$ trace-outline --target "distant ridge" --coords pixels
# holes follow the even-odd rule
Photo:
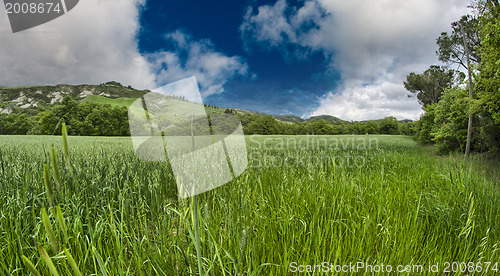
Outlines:
[[[292,115],[274,115],[273,117],[278,120],[284,122],[291,122],[295,123],[306,122],[312,122],[322,120],[324,120],[328,122],[345,122],[345,121],[336,117],[329,115],[324,115],[312,116],[307,119],[304,119],[300,117]]]
[[[112,106],[121,106],[128,107],[138,98],[151,91],[135,89],[129,85],[125,86],[118,82],[114,81],[110,81],[105,83],[94,85],[90,84],[70,85],[65,84],[49,85],[38,85],[7,87],[0,87],[0,113],[9,114],[14,112],[48,108],[54,104],[61,102],[65,96],[69,96],[77,101],[95,102],[101,104],[108,104]],[[242,114],[267,115],[262,113],[248,110],[234,108],[218,107],[210,105],[204,105],[209,114],[216,114],[223,113],[228,111]],[[179,98],[180,103],[187,100]]]
[[[312,122],[322,120],[322,119],[328,122],[344,122],[344,120],[342,120],[336,117],[329,115],[320,115],[318,116],[312,116],[305,120],[307,122]]]
[[[118,82],[114,81],[110,81],[105,83],[94,85],[90,84],[70,85],[63,84],[53,85],[35,85],[11,87],[0,86],[0,113],[4,113],[9,114],[15,110],[23,110],[48,107],[56,103],[61,102],[63,97],[67,95],[78,101],[84,101],[95,102],[103,104],[109,104],[112,106],[123,106],[127,107],[136,99],[151,91],[135,89],[129,85],[125,86]],[[312,116],[306,119],[293,115],[272,115],[277,120],[283,122],[297,123],[324,120],[328,122],[348,122],[332,115],[324,115]],[[262,115],[269,115],[264,113],[243,109],[228,107],[218,107],[210,105],[204,105],[209,114],[215,113],[234,112],[241,114]],[[400,122],[410,122],[413,120],[400,120]],[[375,119],[377,123],[383,119]]]
[[[287,122],[291,122],[296,123],[302,122],[306,121],[302,118],[297,116],[291,115],[274,115],[273,117],[278,120],[280,121]]]

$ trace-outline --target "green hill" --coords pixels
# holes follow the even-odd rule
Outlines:
[[[0,113],[10,113],[23,110],[27,111],[31,109],[47,108],[56,103],[62,101],[63,97],[67,95],[78,101],[87,101],[103,103],[108,103],[114,106],[129,106],[134,99],[140,97],[150,90],[141,90],[135,89],[129,86],[124,86],[116,82],[102,83],[104,84],[94,85],[83,84],[81,85],[67,85],[63,84],[46,86],[41,85],[29,86],[6,87],[0,88]]]
[[[136,118],[140,124],[144,111],[140,105],[131,105],[151,90],[140,90],[114,82],[108,82],[100,85],[87,85],[20,86],[16,87],[0,88],[0,134],[13,134],[17,135],[32,134],[52,135],[61,133],[61,120],[68,125],[69,135],[99,136],[130,136],[130,120]],[[150,117],[160,129],[165,130],[169,127],[170,132],[179,135],[189,134],[190,128],[185,126],[185,122],[179,114],[196,114],[201,115],[202,108],[209,115],[228,113],[238,115],[245,134],[284,134],[288,135],[313,133],[318,135],[325,134],[388,134],[401,133],[407,135],[414,133],[414,124],[405,122],[399,128],[398,123],[388,130],[381,128],[381,120],[362,122],[348,122],[329,115],[312,116],[306,120],[295,115],[269,115],[257,112],[229,107],[218,107],[211,105],[203,105],[188,101],[183,97],[161,95],[153,92],[149,96],[153,97],[147,101],[151,103],[147,111]],[[214,124],[217,130],[232,130],[228,121],[224,118],[224,124]],[[199,124],[193,120],[194,127],[201,126],[206,122],[205,116],[200,116]],[[210,116],[211,120],[219,116]]]
[[[67,95],[71,96],[75,100],[81,102],[93,102],[101,104],[108,104],[112,106],[123,106],[128,107],[138,98],[151,91],[149,90],[141,90],[135,89],[130,86],[125,86],[115,81],[111,81],[106,83],[95,85],[84,84],[80,85],[67,85],[63,84],[46,86],[42,85],[7,87],[0,87],[0,113],[10,114],[11,113],[36,111],[38,109],[45,109],[49,108],[54,104],[62,101],[63,97]],[[205,105],[206,112],[209,114],[221,114],[225,112],[227,108]],[[242,114],[263,114],[257,112],[241,109],[230,108],[235,112]],[[183,101],[179,99],[178,104],[183,105]]]
[[[341,122],[345,121],[338,118],[330,115],[320,115],[318,116],[312,116],[305,120],[307,122],[311,122],[318,121],[322,119],[328,122]]]
[[[21,112],[36,113],[36,110],[49,108],[54,104],[62,101],[63,97],[67,95],[80,102],[93,102],[103,104],[108,104],[114,107],[119,106],[128,107],[138,98],[151,91],[135,89],[130,86],[126,86],[114,81],[108,82],[96,85],[85,84],[77,85],[68,85],[64,84],[44,86],[40,85],[9,87],[0,87],[0,113],[7,114]],[[311,122],[318,121],[322,119],[328,122],[346,122],[334,116],[327,115],[313,116],[307,119],[292,115],[275,115],[273,116],[277,121],[292,123]],[[261,115],[268,115],[263,113],[242,109],[227,107],[218,107],[210,105],[205,105],[206,114],[220,114],[226,112],[228,108],[233,112],[240,114]],[[179,100],[178,104],[182,105],[183,100]]]

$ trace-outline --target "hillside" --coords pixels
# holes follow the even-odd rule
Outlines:
[[[135,89],[129,86],[125,87],[119,83],[111,81],[103,84],[95,85],[81,84],[83,85],[66,85],[62,84],[50,86],[27,86],[0,88],[0,113],[8,114],[12,113],[15,109],[26,109],[45,108],[50,106],[57,102],[61,102],[64,96],[68,95],[77,100],[93,101],[101,103],[108,103],[114,106],[119,105],[127,106],[136,98],[140,97],[150,91]]]
[[[306,121],[302,118],[297,116],[291,115],[274,115],[273,117],[278,120],[283,122],[287,122],[298,123]]]
[[[138,105],[134,105],[131,110],[128,110],[132,103],[151,91],[135,89],[129,86],[124,86],[116,82],[108,82],[100,85],[73,85],[31,86],[0,88],[0,135],[52,135],[61,133],[61,122],[65,122],[68,127],[68,134],[78,136],[130,136],[130,114],[141,114],[144,110]],[[349,122],[330,115],[313,116],[307,119],[291,115],[269,115],[257,112],[229,107],[219,107],[205,104],[204,108],[207,115],[230,113],[238,115],[245,134],[275,134],[298,135],[312,134],[325,135],[352,134],[395,134],[414,135],[416,124],[404,121],[399,122],[393,117],[362,122]],[[182,97],[172,96],[166,96],[172,98],[166,104],[164,100],[150,101],[163,112],[148,112],[150,117],[165,120],[161,127],[180,126],[175,111],[184,114],[193,108],[193,103],[186,100]],[[175,133],[179,135],[189,130],[181,127]],[[167,106],[159,108],[156,104],[163,104]],[[226,124],[216,126],[224,128]]]
[[[135,89],[130,86],[124,86],[117,82],[111,81],[106,83],[95,85],[81,84],[83,85],[68,85],[62,84],[50,86],[29,86],[7,87],[0,87],[0,114],[9,114],[15,111],[28,111],[36,109],[45,109],[56,103],[61,102],[64,96],[69,95],[75,100],[82,102],[93,102],[101,104],[108,104],[112,106],[123,106],[128,107],[138,98],[151,91],[148,90],[141,90]],[[225,112],[229,108],[205,105],[205,108],[208,114],[220,114]],[[242,109],[230,108],[233,111],[241,114],[266,115],[261,113]]]
[[[93,102],[101,104],[108,104],[114,107],[122,106],[127,107],[131,105],[134,101],[150,91],[135,89],[130,86],[125,86],[115,81],[111,81],[106,83],[95,85],[86,84],[76,85],[67,85],[63,84],[47,86],[40,85],[36,86],[0,87],[0,114],[8,114],[21,112],[33,114],[37,113],[37,110],[44,110],[57,103],[61,102],[64,96],[69,95],[75,100],[81,102]],[[334,116],[326,115],[312,116],[307,119],[292,115],[274,115],[273,117],[280,122],[295,123],[307,123],[322,120],[329,122],[347,122]],[[268,115],[263,113],[248,110],[229,107],[218,107],[210,105],[205,105],[207,114],[219,114],[227,112],[235,113],[243,115]],[[378,124],[382,119],[375,120]],[[407,122],[411,120],[403,120],[400,122]]]
[[[306,121],[308,122],[312,122],[322,120],[322,119],[328,122],[342,122],[345,120],[342,120],[336,117],[329,115],[321,115],[317,116],[313,116],[309,117]]]

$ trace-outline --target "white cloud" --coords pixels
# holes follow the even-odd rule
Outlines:
[[[401,85],[386,81],[379,84],[368,85],[361,83],[351,83],[347,85],[342,89],[342,93],[335,93],[329,92],[319,99],[320,105],[311,115],[329,114],[343,119],[354,120],[378,119],[387,116],[394,116],[400,119],[417,119],[420,111],[420,107],[414,99],[408,98],[405,94],[401,92]]]
[[[315,24],[323,20],[326,15],[318,2],[314,1],[307,1],[299,10],[295,10],[288,6],[286,0],[279,0],[273,5],[266,5],[258,7],[257,11],[249,7],[244,17],[244,21],[240,27],[240,31],[244,40],[245,48],[249,51],[252,42],[258,42],[269,47],[277,47],[287,58],[291,55],[280,46],[294,44],[302,46],[308,46],[308,37],[302,30],[309,24]],[[310,51],[306,48],[296,48],[292,54],[296,57],[302,58],[306,58]],[[291,16],[287,16],[290,12]]]
[[[40,84],[80,84],[85,83],[96,84],[114,80],[133,87],[150,89],[194,75],[200,84],[204,96],[224,92],[223,86],[228,80],[236,75],[244,75],[248,72],[246,63],[240,57],[229,57],[217,51],[209,40],[194,41],[190,36],[178,31],[165,35],[166,39],[175,42],[176,49],[170,52],[159,52],[148,54],[141,54],[138,49],[139,15],[145,0],[84,0],[68,13],[52,21],[29,30],[13,34],[2,4],[0,10],[0,86],[10,86]]]
[[[284,15],[287,4],[285,0],[279,0],[272,6],[262,6],[258,8],[258,13],[256,16],[252,16],[253,8],[248,8],[245,16],[245,20],[240,29],[244,32],[251,32],[257,41],[264,41],[273,46],[277,46],[283,42],[286,35],[291,42],[295,42],[294,28],[290,24]]]
[[[168,34],[164,37],[175,44],[176,48],[176,52],[170,52],[166,51],[153,53],[148,56],[158,72],[157,77],[157,83],[162,85],[192,76],[195,76],[200,86],[201,93],[203,97],[224,92],[223,85],[230,79],[237,75],[246,75],[248,70],[248,66],[241,58],[236,56],[230,57],[215,51],[214,46],[209,40],[194,40],[188,35],[178,30]]]
[[[13,34],[4,9],[0,7],[0,38],[1,42],[0,63],[0,85],[5,86],[36,84],[50,84],[65,83],[69,84],[90,83],[99,83],[114,80],[140,88],[154,87],[154,76],[146,59],[138,53],[136,36],[139,29],[138,21],[140,8],[144,1],[140,0],[121,1],[99,0],[86,0],[80,2],[75,8],[66,14],[50,22],[22,32]]]
[[[438,62],[435,54],[436,46],[435,41],[441,32],[449,30],[451,22],[458,20],[460,16],[468,12],[468,0],[408,0],[404,1],[398,0],[365,1],[361,0],[341,1],[328,0],[306,1],[303,6],[297,9],[288,6],[285,0],[279,0],[273,5],[262,6],[255,10],[249,9],[241,26],[242,36],[247,44],[255,42],[271,47],[282,48],[286,45],[293,45],[306,49],[298,53],[306,51],[322,51],[331,61],[326,71],[335,70],[341,72],[342,84],[334,93],[328,92],[319,99],[320,107],[310,115],[329,114],[345,119],[353,120],[376,119],[391,115],[401,118],[417,119],[421,110],[415,99],[408,99],[402,84],[406,75],[413,71],[419,72],[424,70],[430,65]]]

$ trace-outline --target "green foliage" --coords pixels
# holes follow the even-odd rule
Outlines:
[[[50,86],[28,86],[16,87],[0,88],[0,103],[7,103],[20,97],[21,93],[27,98],[30,98],[39,105],[37,107],[50,107],[50,103],[53,99],[53,93],[59,92],[62,95],[68,95],[77,100],[82,99],[80,94],[85,91],[90,92],[94,95],[88,95],[91,97],[102,97],[98,95],[109,95],[109,98],[114,99],[123,99],[127,98],[132,99],[139,98],[150,90],[140,90],[124,87],[120,84],[114,84],[88,85],[87,84],[77,85],[64,85],[62,84]],[[33,107],[27,108],[32,109]]]
[[[22,135],[28,133],[29,131],[35,124],[34,118],[30,117],[24,113],[12,113],[10,114],[0,114],[0,134],[15,135]]]
[[[24,263],[27,267],[30,272],[34,275],[36,276],[40,276],[41,275],[40,273],[33,264],[26,256],[23,255],[21,256]]]
[[[259,134],[268,135],[272,134],[295,135],[303,135],[307,134],[322,135],[360,134],[391,134],[395,135],[400,134],[414,136],[417,132],[417,128],[415,123],[404,121],[398,122],[396,118],[392,117],[377,121],[372,120],[368,121],[357,121],[353,122],[339,121],[327,121],[323,119],[300,122],[295,123],[289,122],[278,121],[271,116],[267,116],[246,114],[239,114],[239,115],[245,134]]]
[[[380,126],[377,122],[373,121],[366,121],[364,122],[354,122],[355,127],[356,125],[355,134],[379,134],[380,132]]]
[[[112,98],[96,95],[90,95],[85,98],[85,101],[97,103],[102,104],[108,104],[114,107],[117,106],[123,106],[128,107],[137,99],[135,98]]]
[[[420,142],[425,143],[435,142],[436,149],[440,153],[445,153],[457,150],[464,150],[467,134],[470,100],[467,89],[455,87],[445,91],[441,100],[438,104],[435,104],[424,107],[425,113],[421,117],[417,125],[417,138]],[[485,150],[481,148],[481,134],[479,130],[479,119],[475,117],[472,140],[472,149],[476,151]]]
[[[491,261],[500,259],[500,200],[498,186],[498,163],[484,161],[473,155],[470,163],[464,163],[454,156],[443,158],[428,154],[409,137],[399,136],[267,136],[248,138],[249,166],[241,176],[222,186],[198,196],[196,205],[178,198],[175,180],[168,162],[146,162],[135,158],[130,139],[123,137],[68,137],[68,145],[72,163],[81,173],[73,177],[68,166],[64,165],[64,149],[60,137],[0,136],[0,211],[0,249],[0,275],[26,275],[32,271],[44,275],[163,275],[226,275],[286,275],[290,273],[290,263],[308,264],[321,263],[330,258],[341,264],[372,261],[376,255],[378,264],[433,264],[444,260]],[[60,208],[45,209],[49,219],[42,220],[42,210],[47,201],[44,197],[44,163],[50,160],[50,145],[54,145],[61,181],[68,189],[54,190]],[[377,140],[377,145],[365,150],[352,149],[351,142]],[[280,149],[280,141],[309,139],[309,147],[289,144]],[[46,229],[51,227],[60,251],[55,255]],[[352,157],[365,158],[359,166],[352,165]],[[351,165],[340,165],[339,161],[351,159]],[[483,275],[496,274],[491,270]]]
[[[66,94],[60,102],[37,109],[23,110],[18,110],[11,114],[0,114],[0,134],[11,134],[60,135],[63,122],[67,125],[68,134],[78,136],[129,136],[128,111],[127,109],[136,98],[115,97],[124,94],[123,89],[128,89],[116,83],[111,82],[97,86],[103,89],[120,89],[113,92],[112,98],[96,95],[89,95],[83,100],[79,101],[75,100],[75,93],[90,88],[86,86],[55,86]],[[306,120],[295,116],[271,116],[238,109],[226,108],[205,105],[205,110],[208,116],[229,115],[235,115],[239,116],[245,133],[271,135],[275,134],[296,135],[315,134],[319,135],[346,134],[380,134],[380,121],[347,122],[330,115],[313,116]],[[34,87],[33,90],[4,89],[0,95],[16,98],[21,92],[30,97],[34,95],[43,96],[44,92],[38,93],[48,87]],[[235,128],[234,124],[224,120],[218,120],[212,130],[217,133],[228,133]],[[183,97],[172,96],[175,100],[176,110],[191,109],[191,103],[186,101]],[[158,126],[164,130],[171,125],[175,125],[175,118],[166,112],[160,121],[165,124]],[[190,126],[176,126],[175,130],[169,129],[171,135],[183,135],[190,132]],[[402,127],[400,133],[399,126],[391,129],[388,133],[395,134],[403,133],[409,135],[414,134],[406,127]],[[193,126],[195,130],[199,130],[207,123],[206,118],[194,119]],[[3,93],[12,90],[16,92],[12,95]],[[95,85],[92,89],[97,89]]]
[[[457,150],[464,151],[467,135],[468,121],[469,115],[470,99],[467,90],[456,87],[451,89],[446,90],[440,103],[436,105],[434,122],[437,127],[431,134],[432,138],[436,143],[436,149],[441,153]],[[472,148],[477,150],[477,145],[474,147],[477,142],[479,134],[477,128],[474,128]]]
[[[475,64],[482,62],[479,54],[479,50],[481,42],[478,30],[478,19],[471,15],[464,15],[459,21],[451,23],[452,31],[450,35],[444,31],[437,40],[438,50],[436,53],[440,61],[447,63],[453,63],[460,64],[462,67],[467,69],[467,65],[465,59],[465,50],[462,29],[462,25],[465,32],[467,42],[470,53],[470,60]]]
[[[398,122],[396,118],[392,116],[388,116],[390,117],[385,117],[380,123],[380,133],[383,134],[388,134],[393,135],[398,134]]]
[[[308,133],[319,135],[331,134],[332,130],[331,124],[327,123],[324,119],[319,119],[321,120],[313,121],[307,124],[306,128],[308,131]]]
[[[482,61],[478,68],[480,72],[477,81],[477,92],[478,102],[476,109],[481,116],[482,120],[483,132],[486,139],[485,143],[489,145],[494,151],[498,151],[500,146],[500,61],[500,28],[499,7],[494,5],[492,2],[486,2],[485,11],[480,18],[480,35],[482,43],[480,53]]]
[[[120,87],[124,86],[120,83],[115,81],[111,81],[107,82],[103,85],[116,86]]]
[[[406,77],[406,81],[404,83],[404,87],[410,92],[412,96],[416,96],[418,100],[424,107],[429,105],[438,103],[444,90],[451,87],[451,86],[460,82],[465,78],[465,74],[454,70],[433,65],[422,74],[417,74],[412,72]]]
[[[264,135],[279,134],[279,126],[277,121],[270,115],[266,115],[264,116],[260,116],[256,119],[249,123],[247,128],[248,134],[262,134]]]
[[[431,143],[432,142],[432,138],[431,134],[433,131],[434,126],[435,128],[435,109],[436,105],[432,104],[434,105],[429,105],[423,108],[425,112],[420,118],[417,125],[417,137],[418,141],[425,144],[427,143]]]
[[[61,134],[61,122],[66,122],[69,135],[94,136],[125,136],[129,135],[128,117],[128,111],[126,107],[121,107],[104,104],[104,105],[91,102],[78,103],[68,96],[66,96],[61,103],[53,108],[42,113],[39,123],[39,134],[49,135],[56,134]]]
[[[342,122],[342,120],[336,117],[329,115],[320,115],[316,116],[312,116],[305,121],[310,122],[316,121],[323,120],[324,120],[328,122]]]
[[[415,136],[417,133],[417,126],[416,122],[401,122],[399,125],[399,133],[403,135],[411,136]]]
[[[405,86],[410,92],[417,93],[420,102],[424,104],[425,113],[417,124],[417,136],[418,140],[425,143],[435,141],[438,152],[443,153],[458,150],[463,150],[466,144],[469,112],[473,113],[472,150],[479,152],[488,151],[493,154],[499,151],[500,139],[500,22],[499,12],[500,5],[497,0],[475,1],[475,16],[467,15],[462,17],[460,21],[453,22],[451,35],[444,33],[436,40],[439,48],[437,53],[440,60],[449,63],[456,63],[466,68],[464,45],[462,30],[463,26],[470,51],[470,57],[472,61],[474,81],[473,88],[473,100],[471,100],[468,91],[458,87],[459,81],[443,82],[430,81],[437,87],[441,89],[438,94],[425,92],[434,90],[426,88],[426,79],[423,75],[409,74]],[[451,70],[447,71],[443,68],[434,67],[434,73],[450,80],[452,75]],[[440,94],[444,94],[439,97],[432,97]],[[448,84],[446,90],[444,84]]]
[[[226,108],[224,112],[226,114],[236,114],[238,113],[234,110],[229,108]]]

